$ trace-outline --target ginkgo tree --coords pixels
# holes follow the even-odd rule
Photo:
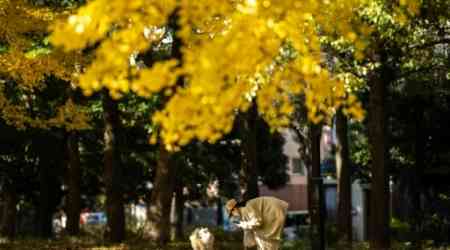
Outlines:
[[[165,95],[164,107],[152,116],[153,122],[161,128],[159,134],[153,133],[150,142],[156,142],[159,135],[168,151],[175,150],[195,139],[213,143],[232,129],[235,117],[238,113],[246,111],[256,103],[258,113],[275,129],[288,125],[294,109],[291,96],[304,95],[309,119],[317,123],[341,106],[344,113],[359,120],[363,118],[364,113],[360,104],[352,93],[347,93],[343,79],[331,74],[326,65],[326,54],[322,51],[320,37],[324,34],[340,37],[354,45],[354,55],[363,59],[370,30],[369,26],[355,18],[354,12],[372,2],[363,0],[309,1],[283,0],[252,0],[230,1],[216,0],[200,1],[178,0],[154,1],[150,0],[120,1],[93,0],[89,2],[74,14],[54,25],[51,40],[54,45],[61,46],[69,51],[88,49],[94,53],[93,61],[83,70],[77,83],[87,96],[106,88],[111,96],[118,99],[131,91],[145,98],[155,94]],[[152,60],[143,64],[135,63],[136,58],[160,46],[165,43],[172,43],[172,54],[165,60]],[[158,168],[162,174],[155,177],[156,187],[162,188],[170,181],[169,168],[162,164],[168,158],[161,149]],[[165,204],[170,204],[168,197],[161,192],[155,192],[155,197],[149,210],[157,210],[156,216],[163,217]],[[159,222],[154,230],[149,230],[160,242],[165,242],[164,223]],[[394,4],[400,11],[409,8],[410,1],[402,1]],[[290,60],[282,60],[291,47],[294,52]]]
[[[170,0],[163,1],[139,0],[133,2],[97,0],[88,3],[67,19],[54,25],[51,40],[53,44],[63,46],[66,50],[95,49],[95,58],[80,76],[79,85],[87,96],[105,87],[115,99],[131,91],[145,97],[162,92],[169,97],[165,107],[153,116],[153,121],[161,127],[161,136],[168,150],[175,150],[194,139],[214,142],[231,130],[235,114],[239,111],[247,111],[252,101],[256,101],[259,112],[274,129],[287,125],[293,110],[291,95],[304,94],[309,117],[313,122],[318,122],[338,107],[342,106],[345,113],[357,119],[362,119],[364,113],[357,99],[351,94],[346,93],[343,81],[331,74],[324,65],[324,58],[320,44],[320,35],[326,33],[341,37],[354,45],[354,54],[362,58],[367,44],[365,38],[370,31],[369,27],[353,18],[353,12],[371,2],[366,0],[306,1],[247,0],[237,1],[210,0],[206,1]],[[180,57],[154,63],[150,66],[140,67],[130,64],[130,58],[160,44],[167,31],[167,24],[174,16],[177,23],[176,35],[182,42]],[[276,58],[282,56],[285,46],[292,46],[296,52],[294,58],[287,63],[276,64]],[[400,1],[398,10],[408,9],[411,1]]]
[[[357,119],[362,119],[363,111],[355,96],[347,91],[344,79],[330,71],[326,65],[326,56],[320,42],[322,35],[327,34],[344,40],[354,46],[352,52],[357,59],[363,59],[371,31],[370,27],[354,18],[354,12],[376,1],[362,0],[304,0],[210,0],[200,1],[178,0],[136,0],[132,1],[110,0],[91,0],[71,16],[52,14],[49,9],[30,8],[26,1],[0,0],[1,24],[0,35],[6,49],[0,48],[0,71],[13,78],[26,104],[21,106],[3,93],[7,85],[5,81],[0,82],[0,111],[3,118],[11,124],[23,128],[29,126],[40,127],[63,126],[79,128],[86,120],[76,105],[68,103],[55,118],[45,119],[27,114],[38,91],[46,86],[43,80],[49,73],[78,84],[87,96],[106,87],[112,97],[119,98],[130,92],[146,97],[156,94],[166,95],[165,106],[153,116],[153,121],[161,126],[161,136],[168,150],[175,150],[195,139],[214,142],[231,130],[236,115],[239,111],[244,112],[255,102],[258,106],[258,111],[274,129],[287,125],[294,110],[291,96],[303,94],[311,121],[318,122],[340,107],[344,113]],[[33,50],[29,37],[34,32],[45,33],[48,23],[59,17],[66,19],[53,25],[52,43],[75,53],[87,48],[94,53],[94,57],[80,75],[73,77],[73,69],[68,70],[64,67],[78,59],[63,57],[68,54]],[[180,53],[166,60],[161,60],[144,65],[133,62],[136,57],[164,43],[175,43],[174,39],[181,41]],[[398,20],[405,20],[406,13],[412,12],[417,6],[415,1],[401,0],[392,4]],[[279,57],[284,57],[287,47],[294,50],[292,58],[281,63]],[[169,35],[174,31],[175,37]]]
[[[85,109],[79,105],[75,104],[71,98],[67,99],[62,105],[58,106],[52,116],[41,116],[37,114],[33,103],[44,89],[48,87],[46,78],[51,75],[68,82],[73,82],[77,66],[81,61],[80,53],[60,53],[50,50],[46,44],[45,34],[48,34],[48,26],[54,19],[63,14],[62,12],[53,11],[49,8],[38,8],[24,1],[0,1],[0,41],[4,51],[0,53],[0,73],[2,77],[0,81],[0,116],[9,124],[22,130],[28,127],[47,129],[53,127],[63,127],[69,130],[85,129],[89,127],[87,113]],[[13,87],[16,97],[12,98],[8,91],[8,83],[11,81],[15,83]]]
[[[17,130],[38,131],[49,134],[59,134],[54,131],[64,131],[64,135],[68,138],[67,149],[70,155],[68,163],[71,174],[69,196],[67,200],[70,209],[69,213],[68,227],[70,234],[79,224],[79,211],[74,204],[78,204],[73,202],[77,195],[74,191],[78,174],[73,174],[79,167],[78,139],[76,131],[90,128],[88,111],[86,107],[76,103],[74,92],[74,83],[78,69],[83,60],[80,52],[63,53],[50,47],[48,40],[48,25],[60,16],[67,15],[64,11],[44,5],[38,6],[31,1],[0,1],[0,49],[0,91],[0,119]],[[51,215],[47,216],[52,212],[48,206],[47,201],[43,200],[40,209],[42,218],[39,231],[43,236],[51,233],[50,223]],[[42,176],[48,177],[48,167],[43,163],[39,170]],[[29,133],[30,141],[39,140],[36,136]],[[41,182],[41,187],[48,186],[49,179]],[[41,193],[42,199],[49,196]],[[48,192],[49,188],[43,188],[44,192]],[[11,204],[10,208],[15,208],[16,204]],[[80,199],[78,191],[78,200]]]
[[[327,44],[328,53],[333,59],[333,68],[346,83],[349,89],[369,91],[369,102],[368,107],[369,117],[367,125],[369,136],[368,148],[370,157],[371,207],[371,220],[369,224],[371,228],[369,237],[371,249],[385,249],[389,247],[390,234],[389,229],[389,196],[388,187],[389,167],[390,163],[386,162],[388,148],[384,138],[391,136],[387,129],[386,109],[389,93],[388,88],[404,70],[402,61],[407,54],[411,53],[411,45],[414,41],[413,37],[417,36],[414,30],[421,29],[417,24],[422,17],[417,17],[419,10],[423,9],[419,1],[406,4],[404,0],[400,2],[402,8],[397,8],[392,5],[392,1],[379,0],[370,2],[357,13],[358,17],[370,26],[373,31],[368,37],[369,47],[366,58],[362,60],[351,56],[354,45],[348,44],[345,40],[324,37],[322,41]],[[349,164],[349,154],[347,142],[347,126],[345,118],[338,111],[336,119],[337,149],[336,156],[336,162],[338,182],[338,230],[341,243],[347,243],[352,240],[351,231],[351,182]],[[426,2],[430,4],[435,1]]]

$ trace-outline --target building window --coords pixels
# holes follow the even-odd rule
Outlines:
[[[305,175],[305,167],[303,161],[299,158],[296,157],[291,159],[292,163],[292,170],[294,174]]]

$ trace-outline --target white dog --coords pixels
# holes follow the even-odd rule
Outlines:
[[[207,229],[209,228],[196,228],[189,237],[193,250],[213,250],[214,240],[214,235]]]

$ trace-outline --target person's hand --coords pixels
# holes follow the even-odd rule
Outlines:
[[[260,225],[260,224],[259,220],[254,217],[253,216],[250,220],[246,221],[241,221],[241,222],[237,224],[237,226],[245,230],[250,230]]]
[[[242,221],[240,222],[237,224],[236,224],[238,227],[243,229],[246,230],[250,229],[250,226],[248,222],[246,221]]]

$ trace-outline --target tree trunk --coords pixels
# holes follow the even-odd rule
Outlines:
[[[14,180],[10,180],[10,182],[5,184],[3,192],[4,199],[1,229],[1,235],[11,239],[15,238],[16,232],[16,226],[17,210],[16,208],[18,200],[17,199],[17,193],[15,185]]]
[[[411,182],[411,168],[403,168],[400,169],[398,178],[396,182],[396,187],[392,194],[393,204],[393,208],[391,212],[392,217],[399,219],[401,221],[408,221],[412,217],[411,212],[410,198],[411,194],[410,189],[412,185]]]
[[[178,241],[182,240],[184,235],[183,234],[183,225],[184,225],[183,221],[184,217],[183,215],[185,198],[183,194],[183,187],[181,183],[176,184],[175,193],[175,206],[176,216],[175,235],[175,239]]]
[[[311,219],[311,224],[312,250],[321,250],[325,249],[324,224],[324,208],[323,195],[321,174],[320,163],[320,149],[321,133],[322,125],[311,125],[310,129],[311,143],[311,171],[310,178],[308,181],[308,188],[309,196],[308,201],[310,202],[309,206]]]
[[[151,192],[151,199],[148,210],[148,226],[145,236],[155,241],[160,245],[164,245],[170,240],[170,219],[171,205],[175,181],[175,164],[169,159],[171,158],[170,154],[166,149],[162,142],[160,142],[159,151],[159,157],[155,171],[156,175],[153,182],[153,188]],[[181,48],[183,47],[183,40],[178,36],[174,36],[173,39],[171,54],[170,58],[178,61],[177,67],[181,68],[183,60]],[[179,8],[176,8],[171,14],[168,19],[168,24],[176,34],[181,28],[179,25]],[[176,86],[182,86],[184,83],[184,76],[182,75],[177,78]],[[156,62],[154,55],[149,55],[149,61],[145,64],[150,65]],[[167,97],[163,97],[162,104],[167,103]]]
[[[156,172],[153,189],[151,195],[151,200],[149,210],[148,208],[149,227],[147,231],[149,237],[160,245],[164,245],[170,240],[170,214],[173,189],[175,178],[174,167],[170,160],[170,154],[165,148],[163,144],[160,144],[160,149]]]
[[[371,169],[372,174],[370,210],[371,214],[369,220],[371,225],[369,238],[370,242],[370,248],[374,250],[382,250],[389,249],[390,245],[389,232],[389,193],[386,148],[385,102],[386,90],[386,86],[389,81],[390,73],[384,64],[379,71],[374,73],[370,79],[369,116],[369,123],[368,127],[369,131],[370,147],[370,151],[372,160]],[[382,64],[387,62],[381,60]]]
[[[242,157],[240,175],[240,179],[241,201],[247,201],[254,198],[259,196],[258,180],[257,161],[257,141],[256,137],[257,131],[257,121],[258,117],[256,104],[253,102],[251,108],[241,117],[239,125],[242,142],[241,147],[242,153]]]
[[[67,142],[68,168],[69,177],[68,180],[68,193],[66,206],[67,208],[67,230],[68,234],[74,236],[79,234],[80,228],[81,197],[80,189],[81,181],[80,156],[79,153],[78,136],[76,132],[69,132]]]
[[[122,170],[120,162],[120,153],[117,148],[120,125],[119,112],[117,103],[105,92],[103,96],[104,121],[105,125],[104,136],[104,177],[106,192],[106,203],[107,225],[106,236],[109,241],[114,243],[123,241],[125,236],[125,222],[124,207],[122,183]]]
[[[50,238],[52,234],[52,217],[54,208],[51,204],[55,201],[52,200],[53,183],[52,178],[50,175],[50,168],[46,162],[45,162],[40,165],[39,179],[40,185],[39,206],[39,210],[38,235],[42,238]]]
[[[58,178],[61,174],[61,167],[65,164],[63,156],[65,152],[65,146],[62,140],[56,138],[47,133],[43,133],[36,136],[33,141],[40,156],[38,165],[39,169],[39,185],[38,212],[37,235],[42,238],[50,238],[52,235],[52,223],[53,215],[62,198],[61,185],[58,180]],[[49,152],[53,152],[50,155]]]
[[[423,120],[424,120],[424,110],[425,104],[421,97],[417,97],[415,111],[415,164],[412,175],[411,182],[411,193],[412,205],[413,217],[411,222],[413,234],[413,244],[416,249],[421,249],[421,228],[423,213],[421,207],[421,198],[422,182],[421,178],[423,174],[423,170],[425,165],[425,140]]]
[[[338,196],[337,226],[338,238],[338,242],[345,248],[351,244],[352,238],[352,219],[351,212],[352,208],[351,201],[351,176],[349,161],[349,155],[347,131],[347,119],[343,114],[340,108],[336,114],[336,132],[337,136],[336,161],[336,165],[338,184],[337,188]]]

